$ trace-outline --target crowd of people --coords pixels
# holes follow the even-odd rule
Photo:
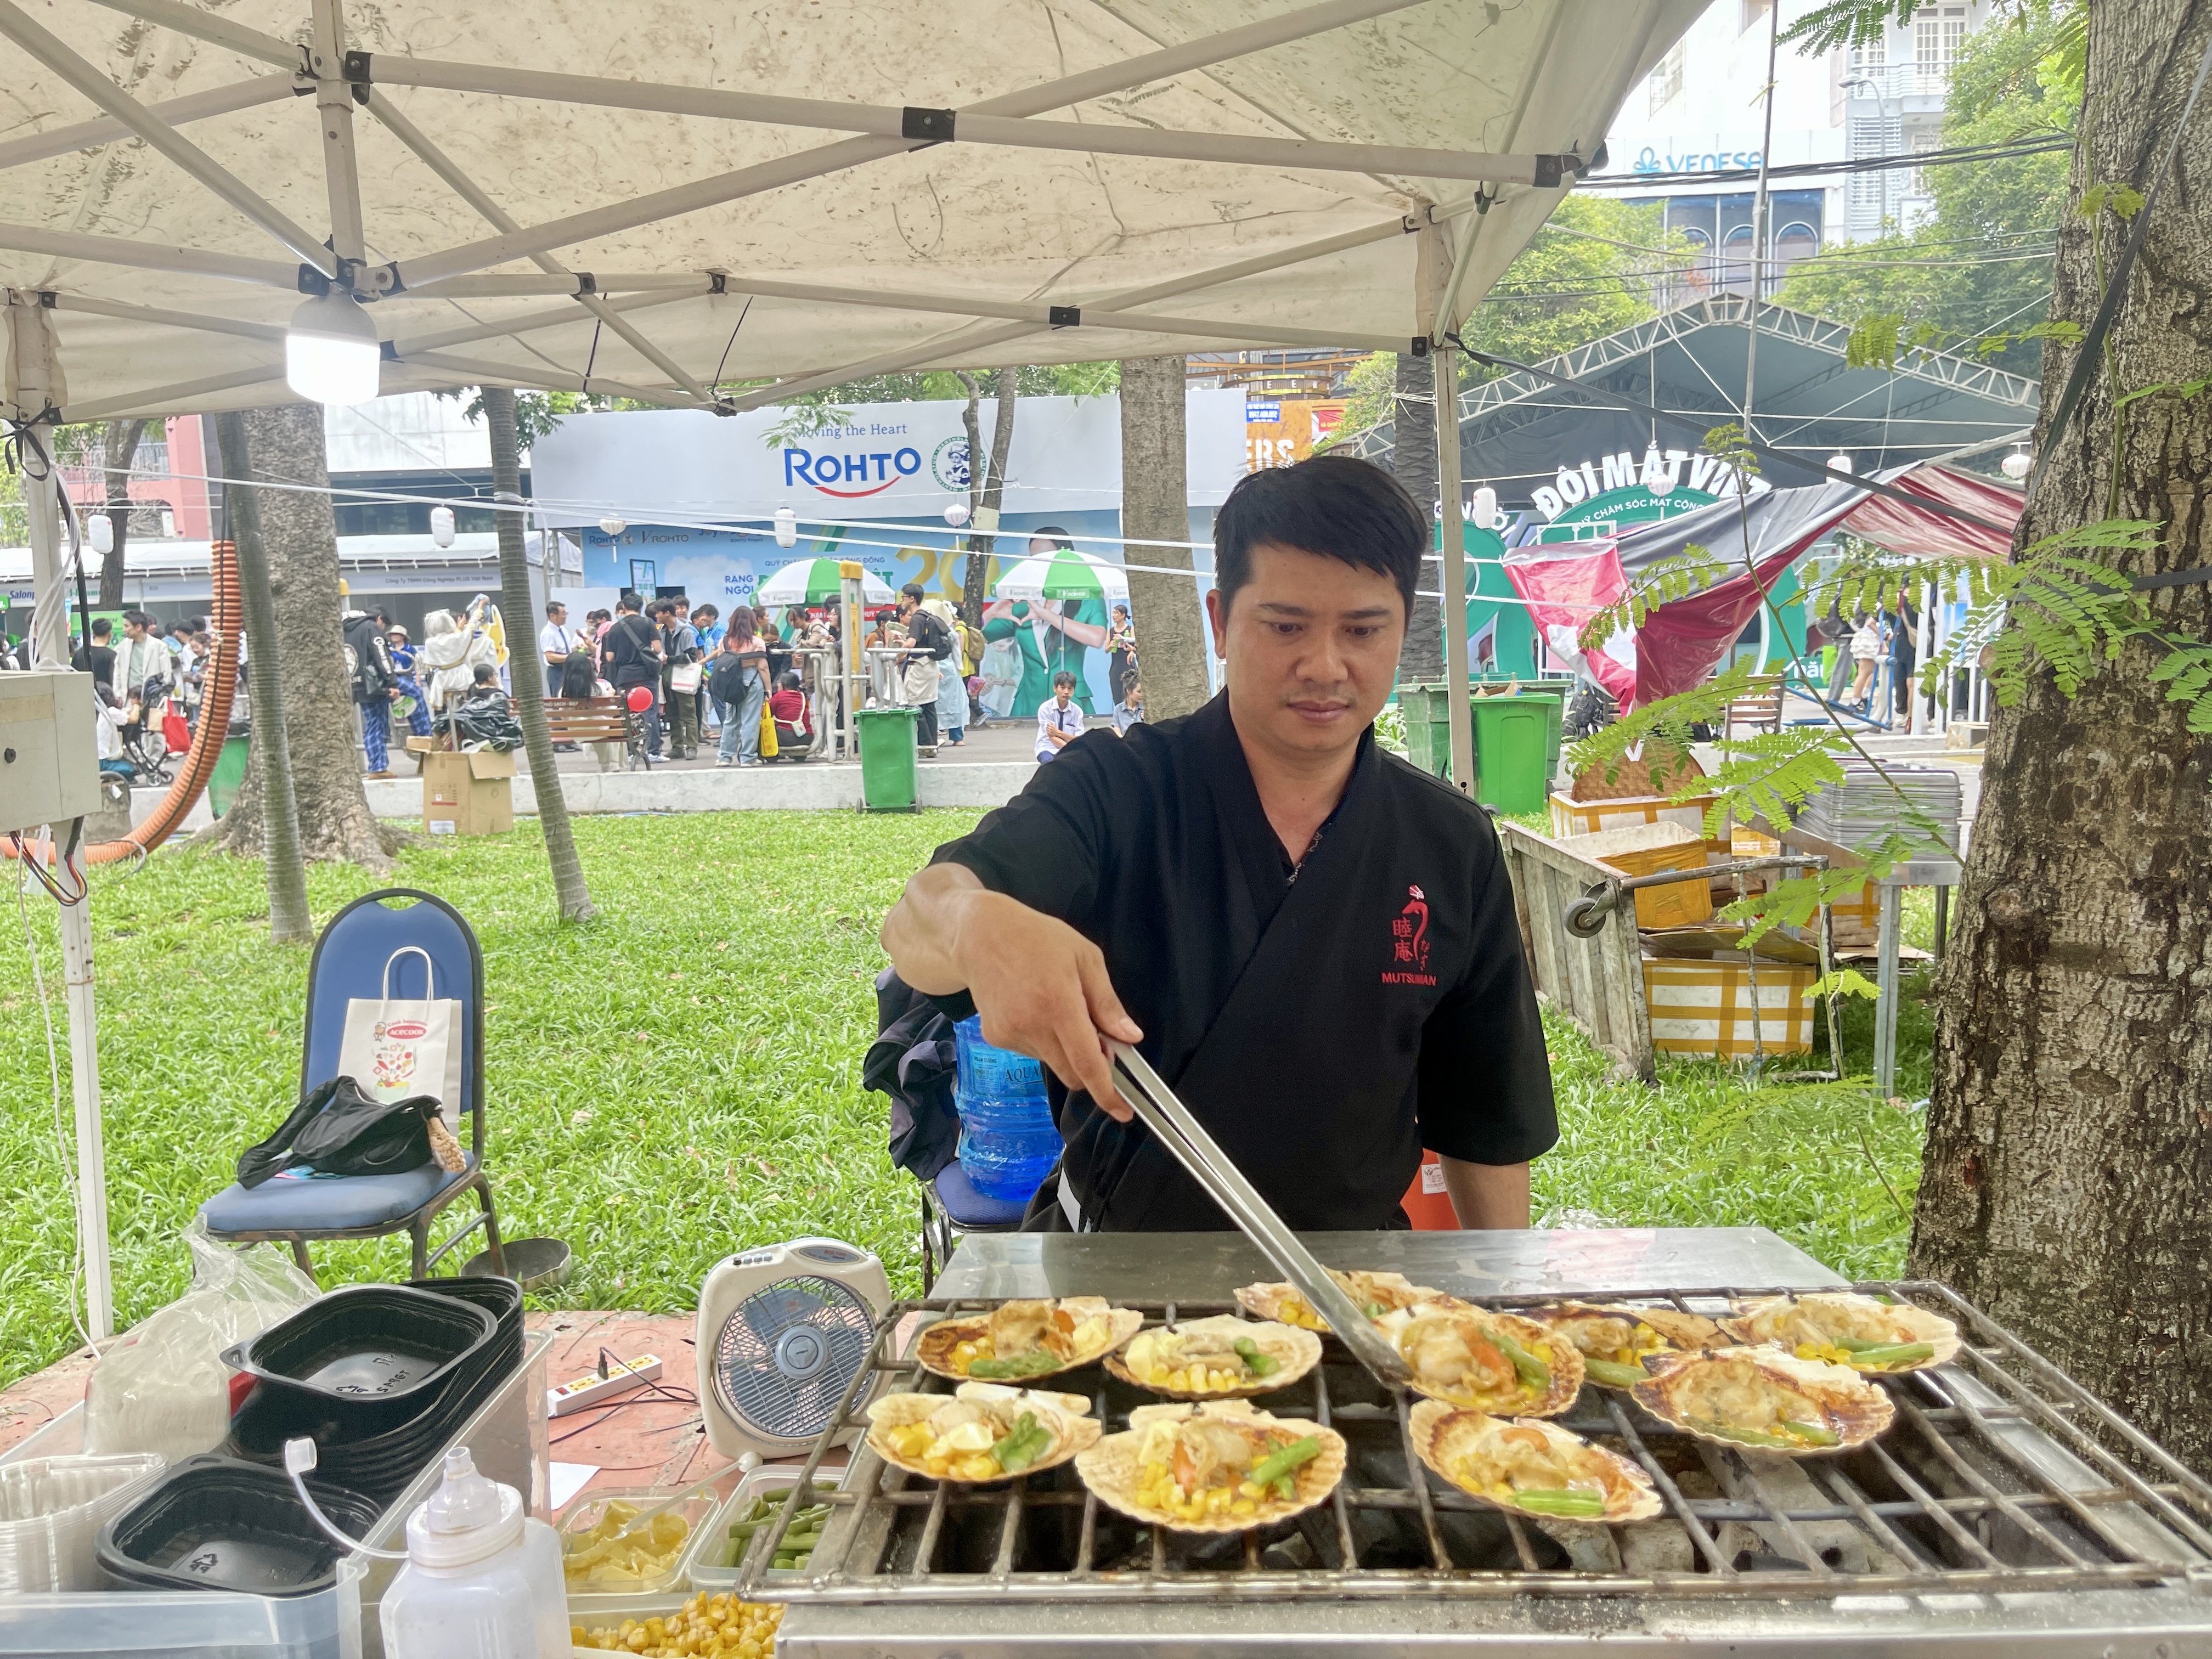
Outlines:
[[[1920,619],[1913,605],[1901,596],[1873,611],[1857,611],[1847,623],[1834,603],[1813,631],[1820,643],[1837,647],[1827,687],[1827,701],[1885,725],[1894,716],[1910,714]],[[1881,666],[1888,664],[1890,711],[1875,706]]]
[[[197,616],[166,623],[142,609],[124,611],[119,640],[112,617],[94,617],[88,637],[71,633],[72,667],[93,676],[96,690],[96,738],[102,769],[125,774],[156,773],[165,754],[185,747],[198,729],[215,647],[206,618]],[[28,639],[11,642],[0,634],[0,671],[30,668]]]

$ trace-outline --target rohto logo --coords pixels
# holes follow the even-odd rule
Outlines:
[[[923,462],[918,450],[909,446],[890,452],[814,453],[793,446],[783,449],[787,486],[802,482],[830,496],[848,499],[873,495],[890,488],[901,478],[918,473]],[[860,486],[857,488],[835,488],[841,483]]]

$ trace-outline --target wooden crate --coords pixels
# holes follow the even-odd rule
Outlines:
[[[1753,1005],[1750,964],[1740,960],[1646,959],[1642,963],[1652,1047],[1661,1052],[1732,1059],[1753,1054]],[[1767,1055],[1808,1053],[1812,1048],[1814,1002],[1807,994],[1818,980],[1818,968],[1762,960],[1757,965],[1757,1022]]]
[[[1581,802],[1556,791],[1549,796],[1553,836],[1564,836],[1661,822],[1680,823],[1702,836],[1705,811],[1716,797],[1704,793],[1677,804],[1663,794]]]

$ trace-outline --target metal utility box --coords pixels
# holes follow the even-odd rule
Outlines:
[[[100,810],[94,678],[86,672],[0,672],[0,832],[17,831],[87,816]]]

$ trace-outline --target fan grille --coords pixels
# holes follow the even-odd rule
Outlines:
[[[712,1372],[719,1401],[744,1429],[762,1437],[793,1441],[811,1439],[825,1430],[867,1353],[873,1322],[868,1304],[841,1282],[813,1275],[794,1275],[775,1281],[748,1294],[726,1319],[716,1344]]]

